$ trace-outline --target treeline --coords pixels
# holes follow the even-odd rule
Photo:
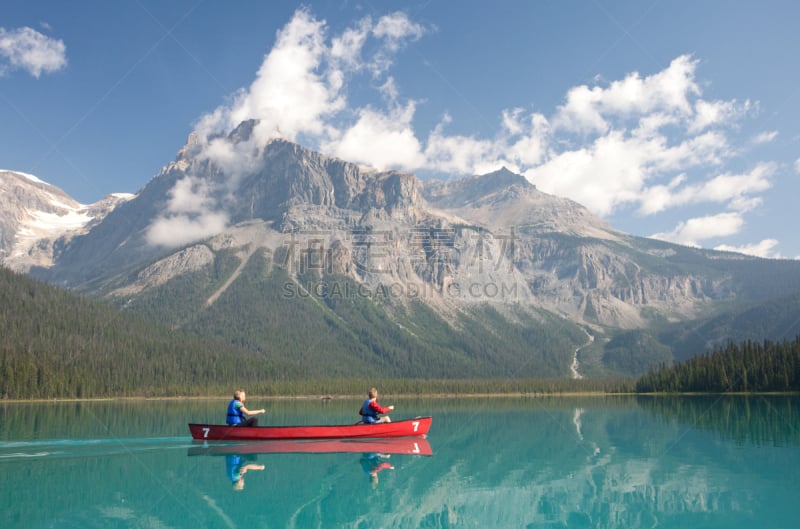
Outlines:
[[[739,344],[731,343],[672,366],[663,366],[640,377],[636,383],[636,391],[641,393],[658,392],[765,392],[800,391],[800,335],[792,341],[775,342],[766,340],[762,343],[746,340]]]
[[[248,395],[271,396],[362,396],[371,385],[378,387],[382,395],[403,395],[410,396],[421,395],[436,396],[481,395],[549,395],[591,393],[608,393],[612,394],[633,393],[635,381],[629,378],[602,379],[534,378],[509,378],[463,379],[379,378],[361,379],[328,378],[324,379],[287,380],[255,382],[248,387]]]
[[[29,399],[45,398],[171,395],[213,395],[230,393],[231,383],[245,384],[257,381],[302,377],[302,369],[291,363],[279,361],[214,339],[190,336],[136,317],[127,315],[67,291],[0,268],[0,398]]]

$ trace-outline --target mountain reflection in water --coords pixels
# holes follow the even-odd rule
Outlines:
[[[179,413],[157,406],[82,406],[80,410],[52,405],[29,406],[21,413],[4,405],[0,436],[0,526],[5,528],[142,526],[179,528],[198,527],[551,527],[795,527],[800,482],[794,471],[800,463],[797,412],[800,402],[797,397],[707,398],[591,398],[409,399],[402,407],[433,416],[435,425],[425,443],[432,448],[430,456],[412,455],[407,448],[388,453],[370,444],[281,445],[254,443],[249,448],[191,443],[185,419],[204,420],[218,412],[215,405],[188,402]],[[269,418],[279,424],[286,417],[308,417],[309,423],[339,423],[353,413],[351,403],[333,403],[323,409],[311,403],[276,403]],[[87,432],[86,439],[58,437],[58,429]],[[238,474],[247,485],[236,489],[233,478]]]

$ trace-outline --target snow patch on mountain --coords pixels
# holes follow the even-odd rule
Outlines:
[[[86,205],[78,202],[57,187],[50,184],[33,175],[17,171],[0,170],[0,263],[18,271],[26,272],[33,266],[51,266],[53,262],[53,247],[56,240],[85,233],[95,223],[102,219],[119,204],[132,199],[136,195],[125,193],[115,193],[93,204]]]
[[[25,253],[28,248],[39,239],[48,238],[57,238],[68,232],[82,228],[94,218],[86,213],[86,206],[75,209],[64,206],[64,213],[60,214],[41,211],[26,211],[16,233],[16,242],[12,256]]]

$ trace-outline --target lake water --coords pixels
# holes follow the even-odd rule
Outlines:
[[[122,401],[79,403],[0,404],[0,528],[450,528],[637,528],[796,528],[800,526],[800,399],[795,397],[611,398],[528,398],[392,399],[386,394],[381,403],[397,405],[393,418],[433,415],[433,424],[427,440],[432,456],[360,451],[338,453],[288,452],[247,454],[247,447],[193,443],[186,422],[220,422],[228,401]],[[268,409],[267,424],[330,424],[355,422],[359,399],[309,400],[261,400],[250,396],[248,405]]]

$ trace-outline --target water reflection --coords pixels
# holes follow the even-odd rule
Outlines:
[[[433,452],[429,440],[422,438],[400,438],[398,439],[374,439],[297,440],[248,442],[208,441],[194,441],[187,452],[187,456],[225,456],[225,475],[237,491],[243,490],[245,485],[245,474],[252,470],[265,470],[265,465],[257,462],[258,454],[295,454],[302,453],[311,454],[360,453],[359,466],[368,477],[373,488],[378,485],[380,471],[396,469],[389,461],[392,455],[431,456]]]
[[[800,466],[798,399],[647,399],[625,398],[495,399],[426,400],[404,406],[437,418],[430,439],[390,440],[395,446],[365,441],[191,442],[185,416],[196,418],[202,411],[187,409],[161,426],[163,406],[153,406],[150,414],[134,408],[130,417],[111,406],[55,407],[69,416],[68,432],[90,432],[83,438],[51,437],[60,418],[49,409],[46,415],[52,422],[38,420],[35,406],[27,409],[22,422],[13,410],[0,425],[0,528],[59,527],[334,527],[437,528],[457,526],[480,527],[697,527],[735,529],[749,527],[795,527],[800,481],[793,469]],[[334,401],[326,405],[288,403],[286,413],[318,423],[336,423],[352,414],[352,406]],[[96,441],[97,417],[104,417],[108,439]],[[32,423],[40,424],[38,439],[27,439]],[[247,484],[240,490],[232,490],[237,472]],[[22,436],[9,425],[19,424]]]
[[[378,474],[380,472],[387,469],[394,470],[394,467],[387,461],[391,456],[390,454],[366,453],[361,456],[360,462],[364,473],[368,475],[373,488],[377,486],[379,481]]]
[[[336,439],[314,440],[280,440],[258,441],[194,441],[188,451],[188,455],[193,456],[199,455],[242,454],[312,453],[374,453],[431,456],[433,452],[429,441],[424,438],[394,438],[392,439]]]
[[[251,470],[265,470],[265,465],[255,463],[257,455],[249,454],[240,454],[233,453],[225,455],[225,463],[226,475],[231,482],[234,490],[243,490],[245,485],[244,477],[247,472]]]
[[[756,446],[771,445],[800,445],[800,407],[796,396],[771,395],[739,396],[716,395],[714,396],[641,396],[636,399],[639,406],[663,420],[674,420],[702,431],[708,431],[741,444],[748,444]]]

